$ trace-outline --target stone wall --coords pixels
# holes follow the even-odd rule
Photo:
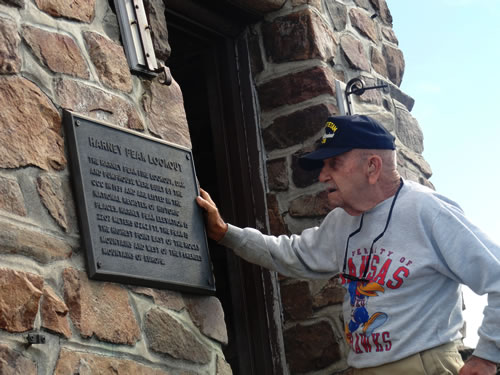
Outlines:
[[[131,74],[120,41],[116,16],[107,1],[83,0],[76,1],[40,0],[0,0],[0,7],[0,204],[0,374],[39,374],[227,374],[232,372],[223,356],[221,346],[228,341],[221,303],[214,297],[199,297],[167,291],[89,280],[85,271],[84,251],[81,247],[72,194],[61,117],[63,108],[190,147],[190,139],[180,88],[175,82],[170,86],[160,85],[156,80],[145,80]],[[159,38],[167,28],[164,20],[154,24],[158,56],[169,56],[168,42]],[[148,2],[152,22],[164,16],[163,1]],[[44,335],[44,343],[28,345],[27,333]]]
[[[305,172],[298,167],[297,158],[315,147],[323,132],[324,121],[328,115],[339,113],[334,80],[341,80],[343,89],[351,78],[362,77],[367,87],[387,83],[389,88],[364,92],[362,96],[351,95],[355,113],[370,115],[382,122],[397,139],[399,171],[404,177],[430,186],[431,169],[421,155],[423,148],[423,134],[416,120],[410,113],[414,101],[399,89],[404,73],[404,59],[392,27],[392,18],[385,0],[289,0],[279,11],[267,14],[264,21],[251,27],[249,31],[252,54],[252,66],[261,113],[260,117],[267,170],[267,200],[270,232],[274,234],[299,233],[304,229],[318,224],[328,212],[326,196],[315,172]],[[281,292],[284,316],[284,338],[287,361],[291,373],[331,374],[343,372],[347,367],[345,358],[348,348],[345,342],[341,306],[344,296],[344,289],[337,278],[323,281],[295,280],[281,277]]]
[[[200,297],[168,291],[87,280],[84,253],[81,248],[61,120],[63,108],[189,147],[191,143],[179,85],[167,86],[130,74],[120,41],[116,16],[108,1],[82,0],[0,0],[0,210],[0,374],[138,373],[143,374],[221,374],[232,373],[221,351],[228,338],[220,302],[214,297]],[[380,120],[397,138],[399,170],[404,177],[427,184],[432,171],[422,157],[423,136],[416,120],[409,114],[414,101],[398,89],[404,74],[404,60],[392,28],[392,18],[384,0],[231,0],[233,4],[264,18],[247,29],[265,167],[269,226],[271,233],[299,233],[302,229],[318,223],[327,212],[325,196],[315,174],[302,171],[297,166],[297,157],[312,149],[322,133],[325,117],[338,111],[334,80],[344,82],[360,75],[368,85],[388,82],[388,89],[371,91],[353,99],[355,113],[369,114]],[[316,282],[281,278],[285,347],[290,373],[338,374],[347,369],[340,304],[344,294],[337,279]],[[169,55],[163,0],[147,0],[157,56],[164,61]],[[27,333],[42,333],[45,343],[27,345]]]

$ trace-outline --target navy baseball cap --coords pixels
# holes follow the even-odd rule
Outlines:
[[[321,140],[321,143],[316,150],[301,157],[298,162],[303,169],[312,170],[322,168],[323,164],[323,160],[336,156],[354,149],[395,149],[395,137],[388,132],[379,122],[365,115],[355,115],[351,116],[333,116],[328,118],[325,127],[325,132]]]

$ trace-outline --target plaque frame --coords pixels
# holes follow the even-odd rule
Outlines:
[[[199,190],[192,153],[190,149],[128,129],[63,109],[63,122],[71,172],[71,182],[75,198],[81,240],[86,256],[87,272],[90,279],[213,295],[216,291],[202,209],[194,202]],[[147,177],[138,178],[132,174],[128,177],[125,172],[139,171],[137,163],[148,164],[145,160],[122,157],[121,151],[128,146],[145,150],[162,150],[172,158],[178,160],[177,174],[187,177],[188,181],[177,181],[167,176],[176,169],[167,170],[164,162],[161,167],[156,164],[151,167],[155,176],[163,177],[164,184],[171,183],[173,188],[184,189],[189,197],[171,202],[188,203],[184,212],[181,203],[178,207],[148,202],[147,198],[128,200],[121,192],[130,184],[129,190],[146,192],[133,183],[148,182]],[[85,135],[89,139],[103,135],[106,144],[115,144],[114,162],[104,162],[104,166],[93,166],[90,162],[102,161],[102,149],[93,150],[82,145]],[[171,227],[167,224],[149,225],[150,228],[163,230],[157,236],[142,228],[147,223],[126,215],[144,215],[149,221],[158,208],[171,212],[180,218],[160,214],[163,223],[174,223],[176,227]],[[113,221],[120,219],[114,228],[115,235],[100,232],[111,227],[97,222],[98,213],[100,221],[105,216]],[[122,186],[118,181],[109,181],[90,175],[91,171],[102,173],[107,176],[121,176],[120,180],[127,183]],[[121,202],[141,202],[150,208],[125,207]],[[138,245],[157,251],[156,255],[144,250],[135,250]],[[162,246],[143,239],[148,236],[162,242]],[[186,249],[164,244],[175,240]],[[99,189],[101,183],[120,192]],[[157,200],[165,199],[156,191],[150,196]],[[100,198],[109,196],[113,201],[101,203]],[[118,248],[103,248],[109,244]],[[119,162],[128,162],[127,168]],[[160,184],[155,181],[154,186],[158,189]],[[100,180],[99,187],[92,185]],[[112,212],[100,211],[101,207]],[[159,172],[158,168],[166,169]],[[104,240],[104,245],[98,245]]]

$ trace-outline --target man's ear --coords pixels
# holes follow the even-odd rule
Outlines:
[[[382,160],[380,156],[375,154],[372,154],[367,160],[367,172],[368,182],[373,185],[377,182],[381,174],[382,170]]]

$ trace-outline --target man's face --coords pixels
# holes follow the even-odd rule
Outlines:
[[[350,215],[356,216],[362,213],[359,209],[359,201],[362,200],[362,195],[366,182],[366,177],[363,170],[362,163],[358,150],[352,150],[343,154],[324,160],[324,164],[319,176],[319,180],[327,185],[328,199],[330,205],[332,209],[338,207],[342,208]]]

